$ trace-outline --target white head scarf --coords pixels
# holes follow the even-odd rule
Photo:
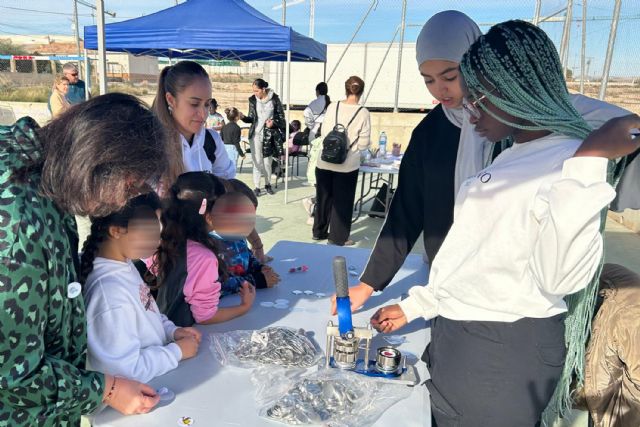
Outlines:
[[[463,13],[455,10],[449,10],[437,14],[430,18],[423,27],[418,37],[416,45],[416,58],[419,66],[427,60],[442,60],[460,63],[463,55],[469,48],[482,34],[478,26],[473,20]],[[454,190],[456,194],[464,181],[484,168],[489,159],[492,146],[486,138],[481,137],[474,131],[474,127],[469,120],[468,113],[462,108],[451,109],[443,107],[444,113],[450,122],[461,129],[455,169],[455,185]]]
[[[437,14],[430,18],[423,27],[418,37],[416,47],[416,57],[419,66],[427,60],[444,60],[459,63],[467,49],[480,37],[481,32],[477,24],[466,15],[458,11],[448,10]],[[474,126],[470,123],[468,114],[463,108],[453,109],[443,107],[444,113],[450,122],[461,129],[455,169],[455,185],[454,189],[456,194],[464,181],[468,178],[475,175],[490,163],[493,144],[485,138],[479,136],[474,130]],[[622,108],[591,98],[576,94],[570,95],[572,103],[576,109],[590,125],[596,129],[611,118],[622,116],[630,113]]]

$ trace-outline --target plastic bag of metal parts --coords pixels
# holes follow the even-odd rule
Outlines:
[[[317,344],[308,337],[304,330],[285,327],[269,327],[259,330],[243,330],[211,334],[212,341],[211,348],[216,358],[224,365],[235,366],[245,368],[251,368],[263,365],[275,365],[287,367],[294,367],[307,368],[315,365],[319,362],[323,355]]]
[[[413,389],[404,385],[386,383],[349,371],[334,369],[324,369],[306,375],[300,370],[293,372],[280,368],[270,369],[262,367],[254,371],[252,379],[256,388],[256,399],[259,410],[259,416],[288,425],[320,425],[334,427],[365,427],[374,424],[386,410],[399,401],[408,397]]]

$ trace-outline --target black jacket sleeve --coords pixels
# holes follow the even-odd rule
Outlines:
[[[376,290],[383,290],[391,281],[404,262],[406,257],[410,252],[423,229],[424,217],[424,193],[423,164],[421,152],[425,141],[421,141],[419,129],[415,129],[402,161],[399,174],[399,182],[391,203],[389,212],[378,237],[364,272],[361,277],[361,281],[371,286]]]
[[[453,222],[455,166],[460,135],[460,129],[449,122],[441,106],[436,106],[414,130],[400,168],[398,187],[392,201],[389,213],[376,242],[367,266],[360,280],[378,290],[384,289],[391,281],[412,249],[420,233],[424,232],[424,245],[428,259],[433,261]]]
[[[231,141],[232,143],[235,147],[237,151],[239,156],[244,156],[244,153],[242,149],[240,144],[241,138],[241,130],[239,126],[234,126],[231,133]]]

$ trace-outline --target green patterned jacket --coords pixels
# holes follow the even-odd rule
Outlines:
[[[17,183],[12,178],[13,172],[39,158],[41,151],[36,134],[37,124],[32,118],[22,118],[14,126],[0,126],[0,426],[18,427],[23,426],[80,426],[80,414],[90,414],[101,404],[105,378],[102,374],[85,370],[86,348],[86,323],[84,303],[81,295],[71,298],[67,294],[68,284],[76,281],[77,231],[74,217],[59,210],[52,201],[39,195],[40,172],[30,172],[26,183]]]

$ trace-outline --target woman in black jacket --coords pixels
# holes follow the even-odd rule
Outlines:
[[[271,184],[272,164],[273,157],[278,158],[282,155],[286,129],[286,121],[282,104],[278,96],[263,79],[256,79],[253,84],[253,91],[254,95],[249,98],[249,110],[248,117],[241,113],[241,119],[246,123],[251,123],[249,134],[251,153],[253,165],[253,178],[255,187],[254,191],[257,197],[261,195],[260,180],[264,175],[265,183],[265,191],[269,194],[274,194]]]

